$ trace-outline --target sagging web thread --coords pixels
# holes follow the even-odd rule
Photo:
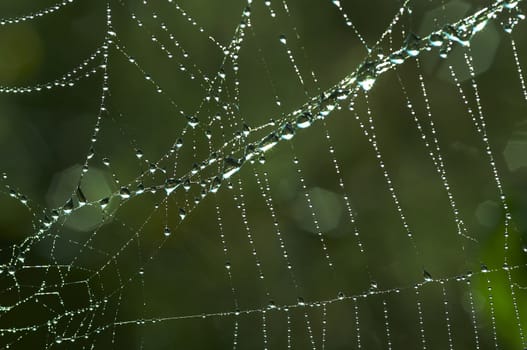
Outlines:
[[[29,304],[42,304],[51,310],[49,319],[29,322],[25,325],[6,326],[1,329],[3,347],[16,347],[35,336],[42,337],[46,349],[68,343],[97,348],[100,334],[109,334],[110,344],[119,344],[118,329],[130,325],[159,325],[170,321],[185,322],[189,320],[228,319],[232,321],[231,348],[238,348],[245,317],[260,317],[259,342],[264,349],[273,343],[269,325],[275,312],[286,316],[286,348],[294,348],[297,335],[293,334],[294,313],[301,315],[301,326],[310,349],[332,348],[328,321],[331,306],[351,303],[353,343],[357,349],[365,346],[360,334],[364,332],[360,315],[360,301],[376,298],[381,301],[384,334],[379,334],[386,349],[397,348],[393,341],[390,296],[411,292],[417,317],[418,339],[413,339],[422,350],[434,346],[427,337],[423,292],[426,286],[437,285],[441,293],[448,348],[455,348],[455,332],[450,313],[452,308],[446,285],[457,282],[468,290],[473,347],[480,349],[479,316],[472,293],[473,278],[487,283],[493,346],[501,349],[491,278],[495,274],[504,275],[508,284],[519,344],[526,348],[523,314],[517,297],[525,288],[516,282],[514,274],[524,271],[525,266],[511,261],[509,251],[513,220],[487,129],[485,111],[478,87],[470,41],[491,22],[499,22],[511,37],[511,46],[523,98],[527,103],[527,91],[516,44],[512,37],[513,28],[525,18],[519,8],[525,1],[499,0],[460,20],[440,27],[422,38],[410,31],[404,19],[411,17],[412,3],[408,0],[401,4],[377,41],[369,43],[339,0],[327,1],[337,9],[366,52],[366,57],[358,68],[329,89],[322,90],[314,69],[299,66],[307,55],[297,28],[292,24],[292,36],[281,35],[277,38],[304,93],[306,102],[293,112],[286,111],[270,120],[249,127],[237,110],[240,100],[239,60],[248,37],[254,36],[253,9],[262,5],[270,18],[284,16],[294,23],[287,1],[266,1],[261,5],[249,0],[241,10],[241,20],[227,44],[211,35],[183,6],[172,0],[166,0],[190,26],[222,53],[220,68],[211,77],[194,61],[177,36],[154,10],[155,5],[145,0],[136,3],[152,17],[147,21],[125,1],[107,4],[105,36],[102,45],[76,67],[54,81],[25,87],[0,87],[2,94],[32,94],[57,88],[73,88],[79,81],[98,75],[102,76],[100,104],[76,189],[61,208],[40,209],[15,187],[7,186],[10,195],[29,209],[32,215],[34,232],[21,242],[3,249],[9,257],[2,267],[2,295],[14,295],[15,302],[2,304],[0,317],[7,320]],[[411,60],[417,63],[419,95],[415,97],[402,79],[398,78],[406,109],[417,129],[447,196],[461,246],[478,242],[464,222],[449,178],[427,84],[421,70],[421,55],[435,49],[444,60],[455,47],[462,47],[471,85],[462,84],[454,67],[450,64],[448,69],[462,103],[483,145],[492,176],[499,195],[504,217],[504,265],[453,276],[435,277],[423,267],[421,280],[396,288],[379,288],[369,265],[364,265],[370,280],[369,288],[360,293],[335,292],[333,299],[307,300],[302,297],[302,282],[296,271],[287,242],[287,232],[281,224],[272,189],[271,176],[265,165],[278,145],[300,137],[304,129],[323,128],[325,145],[360,254],[369,254],[357,222],[361,218],[355,211],[329,127],[328,116],[346,108],[368,142],[380,168],[388,191],[417,263],[423,259],[411,222],[383,153],[376,126],[378,122],[371,96],[377,80]],[[242,304],[230,260],[238,253],[229,247],[229,225],[224,207],[216,200],[213,215],[225,261],[224,268],[232,299],[232,308],[224,311],[135,319],[121,319],[119,313],[126,289],[145,284],[146,267],[159,256],[165,245],[176,237],[180,228],[205,201],[226,191],[230,192],[241,221],[242,234],[246,237],[261,285],[269,303],[250,308]],[[107,105],[111,94],[110,53],[124,57],[164,99],[168,100],[182,124],[170,148],[157,161],[149,161],[134,140],[129,141],[143,170],[135,179],[123,185],[117,172],[112,173],[119,190],[104,198],[86,198],[82,185],[98,155],[97,146],[105,127],[105,119],[122,114]],[[181,58],[179,69],[202,88],[205,95],[196,111],[189,113],[149,75],[148,71],[130,52],[114,25],[113,13],[122,13],[141,30],[151,37],[152,50],[160,51],[170,59]],[[272,223],[273,233],[297,301],[285,304],[275,301],[257,245],[258,238],[250,219],[251,199],[246,189],[249,185],[240,173],[248,167]],[[79,253],[65,265],[56,258],[55,249],[61,240],[73,241],[62,235],[65,221],[82,208],[91,206],[102,209],[107,218],[83,241],[74,241]],[[335,262],[311,194],[297,149],[291,141],[292,166],[299,182],[329,275],[337,277]],[[144,257],[138,248],[141,264],[127,275],[119,259],[133,245],[140,245],[149,223],[158,212],[164,212],[165,224],[153,249]],[[161,198],[136,228],[118,219],[116,214],[133,201],[148,195],[157,195]],[[111,218],[129,237],[112,251],[105,251],[94,244]],[[68,0],[34,14],[0,21],[2,26],[35,20],[74,5],[81,0]],[[88,305],[71,308],[64,299],[65,289],[79,285],[89,297]],[[44,241],[51,241],[46,264],[31,264],[31,257],[36,247]],[[95,254],[105,257],[96,268],[82,267],[83,254]],[[117,280],[117,287],[107,290],[103,276],[108,274]],[[171,40],[170,48],[153,32],[159,31]],[[316,325],[311,310],[321,311],[321,323]],[[25,273],[34,271],[37,280],[27,283]],[[100,161],[111,170],[113,162],[103,157]],[[317,88],[315,96],[309,92],[308,80]],[[267,67],[264,53],[260,48],[259,55],[263,65]],[[45,299],[54,299],[56,306],[47,306]],[[279,108],[282,103],[276,91],[275,102]],[[424,115],[415,105],[424,103]]]

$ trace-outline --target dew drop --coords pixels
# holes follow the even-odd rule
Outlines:
[[[50,227],[52,225],[52,221],[46,214],[43,220],[43,223],[45,227]]]
[[[284,124],[281,130],[281,138],[285,140],[290,140],[294,137],[295,133],[295,129],[294,128],[290,123],[285,123],[287,124]]]
[[[296,122],[298,128],[305,128],[309,127],[312,123],[312,114],[308,112],[304,112],[306,113],[303,113],[298,117]]]
[[[473,28],[473,33],[475,33],[479,32],[485,28],[488,23],[488,21],[489,20],[485,19],[477,23]]]
[[[416,57],[419,53],[420,47],[420,41],[421,41],[419,36],[412,32],[410,32],[405,41],[405,50],[408,55],[412,57]]]
[[[179,216],[181,220],[184,220],[186,216],[186,212],[185,209],[181,208],[179,210]]]
[[[194,162],[191,170],[191,174],[195,175],[196,174],[199,172],[200,168],[199,164],[195,163]]]
[[[448,55],[452,49],[452,44],[451,46],[450,42],[444,42],[439,51],[439,54],[440,58],[446,59],[448,56]]]
[[[194,129],[199,123],[198,117],[190,115],[192,116],[187,116],[187,121],[188,125]]]
[[[368,61],[363,64],[359,69],[357,75],[357,81],[360,87],[365,91],[370,91],[373,86],[375,82],[377,74],[376,67],[375,63]]]
[[[373,291],[377,290],[378,289],[378,285],[376,281],[371,281],[370,284],[370,290]]]
[[[231,156],[229,156],[224,159],[223,179],[228,179],[234,174],[239,171],[243,163],[242,160],[237,159]]]
[[[183,187],[186,192],[188,192],[189,191],[191,187],[191,183],[189,178],[187,178],[183,183]]]
[[[54,209],[53,211],[52,209],[51,216],[53,220],[58,220],[58,219],[60,215],[58,211],[59,210]]]
[[[429,42],[431,46],[438,47],[442,46],[444,41],[443,36],[437,33],[434,33],[429,36]]]
[[[425,282],[432,282],[433,280],[432,275],[431,277],[430,273],[425,270],[423,271],[423,275]]]
[[[262,139],[258,145],[258,149],[263,152],[265,152],[271,149],[272,148],[278,143],[279,139],[277,135],[275,133],[271,133],[271,134]]]
[[[464,46],[469,46],[470,43],[470,39],[472,35],[472,31],[465,27],[466,26],[460,27],[455,27],[452,25],[446,25],[442,30],[444,35],[448,40],[456,42]]]
[[[99,202],[100,207],[104,210],[108,205],[109,203],[109,197],[108,197],[101,199]]]
[[[489,272],[489,268],[484,264],[481,264],[481,271],[482,273],[486,273]]]
[[[369,77],[359,81],[359,84],[363,90],[367,91],[371,90],[375,82],[375,78],[371,77]]]
[[[216,193],[219,189],[221,185],[221,178],[218,176],[216,176],[212,181],[211,185],[210,190],[212,193]]]
[[[256,146],[255,148],[254,144],[248,144],[245,149],[244,156],[246,160],[250,160],[255,156],[256,152]]]
[[[64,213],[68,214],[72,212],[74,207],[74,203],[72,198],[70,198],[63,207],[63,209]]]
[[[79,206],[84,206],[87,202],[87,200],[83,192],[79,186],[76,191],[77,198],[79,203]]]
[[[176,148],[178,148],[178,149],[182,147],[183,146],[183,142],[182,138],[177,138],[175,144]]]
[[[251,131],[251,129],[245,122],[242,127],[242,134],[246,137],[248,137]]]
[[[125,187],[121,187],[119,194],[122,199],[126,199],[130,198],[131,195],[129,189]]]
[[[165,185],[165,191],[167,195],[169,195],[176,189],[179,184],[179,181],[173,178],[170,178],[166,180]]]
[[[404,56],[400,53],[394,53],[390,55],[390,59],[389,57],[391,63],[394,64],[398,65],[404,63]]]

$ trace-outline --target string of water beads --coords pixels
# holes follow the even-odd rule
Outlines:
[[[346,25],[350,27],[358,38],[363,46],[368,50],[369,50],[368,46],[365,40],[361,34],[360,33],[360,32],[351,20],[347,14],[344,10],[341,4],[340,0],[331,0],[332,2],[337,8],[345,21]]]
[[[397,211],[403,227],[411,241],[411,243],[417,256],[421,255],[420,254],[418,249],[412,232],[406,218],[404,211],[394,187],[393,182],[384,162],[380,148],[378,144],[373,118],[373,114],[369,104],[367,95],[365,95],[365,99],[367,106],[367,117],[366,121],[362,121],[358,113],[355,111],[354,115],[363,133],[373,150],[386,182],[389,191]]]
[[[334,266],[333,261],[329,252],[328,248],[324,234],[321,229],[318,216],[316,211],[314,208],[312,199],[307,187],[306,181],[301,168],[298,164],[299,162],[297,157],[295,154],[293,145],[291,143],[291,147],[293,155],[293,162],[295,166],[295,170],[298,176],[300,183],[300,187],[303,192],[304,197],[313,223],[315,227],[315,232],[321,244],[323,253],[328,266],[333,273],[334,271]]]
[[[448,345],[450,350],[453,350],[454,346],[453,344],[452,327],[449,310],[448,300],[446,288],[443,282],[441,284],[442,293],[443,297],[444,311],[446,322],[448,338]]]
[[[218,203],[218,199],[216,198],[215,208],[219,231],[219,235],[225,259],[225,267],[233,299],[233,302],[235,310],[239,310],[239,304],[238,299],[237,292],[234,286],[229,254],[230,254],[228,247],[224,230],[223,218],[220,207]],[[238,335],[238,317],[235,317],[233,339],[233,349],[237,349]]]
[[[288,312],[291,309],[302,307],[318,307],[323,304],[329,305],[337,302],[364,299],[372,295],[383,295],[398,294],[408,290],[414,290],[418,296],[420,287],[426,284],[436,283],[440,285],[450,282],[463,282],[468,278],[482,274],[489,275],[493,273],[502,272],[504,269],[485,269],[481,271],[471,273],[467,276],[459,276],[437,279],[433,279],[413,285],[405,287],[373,291],[369,290],[361,294],[359,294],[314,302],[281,306],[277,306],[272,310]],[[95,332],[99,333],[108,328],[133,324],[139,325],[169,321],[200,318],[232,316],[236,315],[248,315],[256,313],[260,313],[269,309],[249,309],[245,310],[240,310],[225,312],[219,312],[207,314],[199,314],[150,319],[124,321],[120,321],[114,324],[108,324],[86,333],[86,337]],[[49,321],[59,320],[65,317],[83,313],[90,309],[87,308],[79,308],[81,309],[71,310],[66,314],[57,316]],[[30,327],[11,329],[8,331],[16,333],[28,331],[35,331],[48,324],[47,323]],[[420,318],[420,323],[423,328],[421,304],[418,297],[418,307]],[[518,265],[509,267],[509,271],[513,271],[518,269],[527,267],[527,265]],[[421,329],[422,336],[423,348],[426,349],[426,342],[424,336],[424,328]]]
[[[233,69],[236,74],[237,70],[237,66],[236,62],[238,57],[238,53],[241,48],[241,44],[247,27],[250,27],[250,20],[251,10],[250,12],[251,1],[248,1],[248,7],[242,11],[242,19],[241,23],[237,25],[230,43],[226,46],[221,45],[216,39],[209,35],[206,37],[210,40],[223,51],[223,58],[221,63],[219,73],[210,82],[205,99],[203,99],[196,113],[200,112],[205,102],[211,101],[210,95],[214,86],[217,81],[221,81],[217,89],[220,93],[222,84],[225,79],[225,74],[223,68],[228,58],[231,58],[234,65]],[[205,31],[203,27],[199,26],[195,20],[176,3],[171,0],[168,0],[169,3],[173,3],[185,19],[194,26],[197,27],[200,33],[204,33]],[[212,126],[216,121],[221,121],[221,118],[212,118],[208,126]],[[216,97],[212,101],[221,102]],[[238,88],[238,82],[236,79],[236,91]],[[237,122],[234,118],[234,125],[237,125]],[[170,38],[175,37],[171,33]],[[148,1],[144,1],[145,6]],[[234,95],[237,96],[238,92]]]
[[[504,210],[505,226],[505,230],[504,234],[505,238],[504,249],[506,253],[509,248],[509,243],[508,243],[511,214],[503,187],[501,178],[496,163],[493,151],[491,147],[486,126],[486,121],[480,96],[478,85],[475,78],[475,71],[471,52],[467,53],[466,51],[464,54],[465,61],[469,69],[475,99],[477,108],[477,118],[472,114],[473,120],[477,130],[480,134],[484,145],[487,156],[488,156],[491,169],[498,192],[501,203]],[[508,260],[507,252],[505,255],[505,265]],[[463,94],[462,90],[458,91]],[[450,69],[453,73],[453,68]]]
[[[476,350],[480,350],[480,337],[478,328],[478,324],[473,294],[472,289],[471,279],[469,277],[466,281],[467,285],[468,293],[470,308],[471,320],[473,328]]]
[[[458,235],[472,241],[478,243],[478,240],[468,235],[464,222],[460,217],[459,209],[457,207],[456,201],[447,177],[446,168],[443,160],[442,153],[438,138],[438,132],[432,117],[431,107],[426,88],[424,84],[424,76],[419,72],[419,81],[425,102],[426,113],[425,114],[428,119],[428,124],[430,129],[431,137],[427,136],[424,130],[424,127],[420,121],[417,113],[405,87],[400,77],[398,77],[399,85],[400,86],[406,101],[406,105],[419,133],[424,144],[440,178],[447,195],[457,228]],[[420,69],[419,60],[416,60],[419,69]],[[429,138],[432,138],[432,144],[430,143]],[[464,250],[464,245],[462,242],[462,246]]]
[[[102,114],[105,110],[104,103],[106,94],[108,90],[107,86],[108,75],[107,70],[108,46],[110,42],[108,35],[105,39],[105,43],[102,48],[103,62],[102,66],[103,72],[103,79],[101,100],[93,135],[90,141],[90,151],[87,156],[79,180],[79,184],[77,188],[73,193],[77,195],[79,208],[85,205],[87,201],[80,189],[80,184],[84,175],[87,171],[88,167],[88,162],[91,157],[93,146],[96,141]],[[55,213],[52,217],[53,222],[50,219],[49,224],[44,223],[43,228],[39,230],[35,236],[28,237],[20,246],[25,246],[24,251],[27,252],[31,247],[46,236],[46,230],[50,229],[54,222],[58,221],[60,217],[58,211],[54,211]],[[52,260],[58,265],[58,262],[55,253],[57,238],[58,240],[60,235],[56,234],[52,235],[52,239],[50,255]],[[111,11],[109,7],[107,7],[107,27],[109,32],[111,28]],[[71,198],[64,207],[65,214],[73,209],[73,202]],[[58,271],[62,286],[65,284],[65,276],[60,268]],[[49,268],[46,272],[46,275],[49,271]]]
[[[353,302],[354,314],[354,320],[356,335],[357,348],[360,349],[362,348],[361,343],[360,327],[359,314],[359,310],[357,298],[352,298]]]
[[[20,16],[11,18],[0,18],[0,27],[5,25],[21,23],[26,21],[35,19],[58,11],[62,9],[67,5],[72,3],[76,0],[64,0],[59,2],[54,5],[49,7],[42,10],[37,11],[30,14]]]
[[[112,43],[112,38],[116,36],[116,35],[113,29],[112,18],[112,10],[108,1],[106,8],[106,32],[103,46],[102,47],[102,54],[103,58],[102,67],[103,72],[101,92],[98,112],[95,121],[92,135],[89,144],[87,153],[78,182],[76,192],[79,202],[79,206],[83,206],[87,201],[80,189],[80,188],[84,175],[88,172],[90,160],[93,158],[95,145],[98,139],[103,115],[107,112],[106,105],[106,100],[109,93],[109,75],[108,71],[109,53],[109,47]]]
[[[324,237],[320,227],[318,217],[313,207],[311,198],[306,186],[304,177],[303,177],[301,168],[298,165],[298,160],[294,153],[294,147],[291,145],[293,152],[293,163],[299,176],[300,181],[312,219],[315,229],[320,240],[325,257],[328,262],[328,266],[333,270],[333,263],[329,255]],[[286,37],[282,34],[279,38],[280,43],[286,47],[286,52],[289,60],[307,98],[308,97],[308,93],[304,79],[301,74],[292,52],[287,42]],[[286,123],[281,126],[280,137],[283,140],[289,140],[293,138],[295,133],[295,127],[290,123]],[[306,321],[306,325],[311,343],[313,348],[317,348],[316,347],[307,312],[305,312],[304,315]],[[289,10],[285,1],[281,2],[288,17],[291,17]],[[269,77],[271,76],[266,62],[262,55],[262,62]],[[294,25],[293,30],[296,35],[297,41],[300,42],[300,37],[295,26]],[[311,75],[315,83],[318,82],[315,73],[311,69]],[[280,106],[279,98],[275,91],[276,104]],[[305,49],[303,45],[300,44],[301,51],[305,53]],[[303,299],[298,304],[302,304],[304,303]],[[272,89],[276,90],[274,84]],[[323,328],[323,332],[325,332],[325,328]]]
[[[459,94],[467,107],[467,111],[472,120],[476,130],[481,136],[486,153],[489,159],[491,170],[498,192],[501,203],[504,210],[504,263],[503,268],[507,273],[507,277],[509,282],[511,295],[517,326],[518,326],[521,343],[525,345],[525,339],[517,299],[512,284],[512,278],[508,266],[509,232],[510,225],[512,218],[506,199],[502,184],[494,158],[486,128],[486,124],[483,109],[475,76],[471,55],[464,53],[465,62],[469,68],[471,76],[473,90],[477,108],[477,116],[468,105],[468,100],[452,66],[448,65],[452,77],[457,86]]]
[[[40,83],[35,85],[18,87],[10,86],[11,87],[4,86],[0,86],[0,93],[7,94],[22,94],[38,92],[45,90],[49,90],[60,87],[65,88],[75,86],[78,81],[89,78],[95,74],[100,70],[104,68],[102,64],[89,69],[90,65],[103,53],[103,46],[101,46],[87,58],[78,65],[68,72],[50,82]],[[88,72],[83,73],[86,69]]]
[[[275,232],[279,245],[279,246],[282,251],[282,256],[286,264],[290,278],[296,291],[300,290],[294,271],[294,267],[290,259],[290,254],[288,251],[287,246],[285,242],[284,236],[279,224],[271,193],[271,188],[268,175],[265,171],[262,174],[263,182],[260,178],[258,170],[253,166],[256,181],[261,194],[270,213],[272,220]]]
[[[487,293],[489,301],[489,309],[491,321],[494,346],[495,349],[499,349],[496,321],[496,314],[492,287],[490,279],[487,275],[486,277]]]
[[[286,312],[286,316],[287,338],[287,348],[288,350],[292,349],[292,336],[291,332],[292,326],[291,321],[291,317],[288,309],[284,312]]]
[[[308,335],[312,350],[316,350],[317,348],[316,343],[314,337],[313,331],[309,317],[307,311],[304,311],[304,318]],[[301,306],[305,306],[303,302],[304,301],[299,301],[299,305]]]
[[[151,41],[158,45],[159,50],[166,54],[167,58],[172,59],[174,58],[174,54],[166,45],[162,44],[159,38],[153,33],[150,30],[146,29],[140,17],[135,13],[131,11],[130,16],[136,23],[138,27],[146,31],[150,36]],[[175,38],[173,34],[168,31],[167,26],[161,23],[160,28],[169,34],[169,38],[174,45],[180,52],[185,60],[186,62],[190,57],[187,52],[182,46]],[[205,84],[209,84],[210,78],[206,76],[196,64],[190,63],[192,69],[197,72],[198,76],[204,82],[200,82],[200,86],[205,89]],[[190,71],[186,65],[180,61],[178,64],[179,70],[184,73],[187,74],[190,80],[195,80],[196,77],[192,71]],[[153,19],[157,19],[157,15],[152,15]]]
[[[262,313],[262,325],[263,343],[263,348],[264,350],[268,350],[268,344],[267,325],[266,314],[266,310],[263,310]]]
[[[291,279],[298,294],[299,289],[300,289],[293,271],[293,267],[289,259],[289,254],[286,249],[278,225],[275,212],[272,206],[272,197],[270,194],[270,186],[267,172],[262,173],[265,183],[265,192],[262,187],[258,173],[255,168],[256,179],[260,187],[260,191],[265,198],[268,206],[272,213],[271,213],[277,236],[279,238],[280,246],[283,250],[283,255],[287,265]],[[287,43],[287,40],[283,34],[279,38],[280,43],[285,46],[287,55],[294,69],[296,75],[300,82],[307,97],[308,95],[304,80],[296,63],[292,52]],[[309,316],[304,308],[304,319],[308,337],[311,344],[312,349],[316,350],[316,344]],[[281,138],[285,140],[291,139],[294,135],[294,129],[290,124],[286,124],[282,127],[281,134]],[[272,81],[269,69],[266,60],[262,54],[261,60],[267,74],[271,81]],[[287,317],[288,346],[290,346],[290,338],[291,328],[289,313]],[[288,6],[285,1],[281,1],[287,16],[291,17]],[[281,106],[279,98],[276,92],[276,88],[273,83],[273,88],[275,97],[275,101],[278,106]],[[306,305],[302,297],[298,297],[298,305]],[[293,26],[293,30],[296,35],[297,40],[300,41],[300,37],[295,26]],[[261,164],[265,164],[265,159],[263,155],[258,159]],[[311,74],[316,83],[316,77],[311,70]],[[276,308],[274,300],[271,305],[271,308]],[[315,216],[314,225],[319,226]],[[325,333],[325,323],[324,321],[322,332]],[[276,16],[275,12],[271,11],[272,15]],[[305,51],[302,45],[300,50]],[[261,54],[261,48],[258,48],[258,49]],[[253,29],[253,35],[256,35]],[[293,163],[298,164],[294,160]],[[311,212],[315,215],[313,211]]]
[[[328,144],[330,156],[338,179],[339,186],[341,189],[349,219],[353,227],[355,237],[356,237],[360,251],[364,253],[363,245],[360,236],[353,211],[350,201],[349,195],[345,189],[344,182],[340,169],[340,167],[335,155],[335,150],[328,129],[325,119],[322,119],[323,127],[325,131],[325,138]],[[307,90],[304,81],[298,68],[292,56],[291,50],[287,46],[287,52],[290,60],[293,65],[296,74],[302,86],[307,97]],[[309,69],[314,82],[318,87],[318,79],[313,69]],[[390,25],[387,30],[391,30],[391,27],[399,20],[397,15]],[[300,37],[295,26],[293,28],[298,42],[300,43]],[[309,61],[303,45],[300,45],[301,50],[304,54],[306,61]],[[368,264],[366,267],[370,280],[373,280]],[[287,14],[290,18],[290,13],[284,1],[283,3]],[[364,41],[358,32],[356,34],[363,43],[366,48],[368,49]],[[327,110],[330,112],[335,108],[339,109],[340,105],[336,105],[336,107],[331,107]],[[335,5],[342,11],[341,5],[334,2]],[[286,123],[284,128],[291,128],[290,124]],[[294,137],[294,132],[291,132],[291,137]],[[320,88],[318,92],[323,94]],[[338,95],[337,99],[343,97]],[[350,24],[353,26],[349,20],[348,20]],[[285,45],[287,43],[281,42]],[[346,18],[348,17],[344,14]]]
[[[327,327],[327,308],[325,303],[323,303],[322,308],[323,308],[322,313],[322,318],[321,345],[321,349],[324,350],[325,350],[326,345]]]
[[[142,303],[140,310],[138,314],[143,320],[146,315],[146,309],[147,305],[145,291],[145,277],[144,273],[140,273],[138,277],[140,286],[140,299]],[[136,235],[137,249],[137,253],[138,261],[140,262],[140,266],[144,266],[144,261],[143,255],[141,249],[141,235]],[[144,345],[144,338],[141,333],[139,344],[139,348],[142,349]]]
[[[239,208],[243,225],[249,244],[251,248],[251,252],[254,258],[259,278],[265,286],[265,294],[270,298],[270,293],[268,288],[265,284],[265,276],[262,269],[261,262],[257,254],[257,252],[254,238],[250,227],[246,210],[246,205],[244,197],[243,187],[241,178],[239,176],[237,179],[237,186],[238,192],[234,198],[237,204],[238,210]]]
[[[383,299],[383,311],[384,321],[386,336],[387,348],[388,350],[392,350],[391,332],[390,329],[389,317],[386,299]]]
[[[516,65],[516,69],[517,69],[523,95],[524,98],[527,103],[527,87],[523,73],[522,67],[520,63],[519,56],[515,40],[511,37],[511,45],[512,47],[514,60]]]
[[[441,179],[447,194],[457,227],[459,236],[476,241],[476,240],[460,230],[464,228],[463,222],[459,218],[458,210],[452,193],[447,178],[445,165],[444,165],[438,140],[438,134],[435,128],[432,118],[430,103],[422,75],[419,71],[419,81],[422,93],[425,101],[426,113],[428,117],[434,147],[431,146],[427,138],[427,136],[419,120],[400,77],[398,77],[399,85],[401,86],[409,111],[412,116],[427,150],[433,162],[437,172]],[[444,300],[445,306],[445,313],[447,325],[449,345],[451,350],[453,347],[452,334],[449,313],[448,315],[446,292],[445,286],[443,285]],[[470,297],[472,308],[471,310],[477,349],[479,349],[479,339],[477,331],[477,327],[475,317],[475,311],[473,308],[472,291],[470,289],[470,283],[468,281]],[[418,310],[423,349],[426,349],[426,343],[424,335],[424,324],[422,310],[419,299],[418,302]],[[417,67],[420,70],[419,59],[416,59]],[[465,250],[464,243],[460,242],[464,252]]]
[[[424,323],[424,317],[422,309],[422,302],[420,297],[419,288],[415,287],[416,302],[417,308],[418,317],[419,329],[419,334],[421,342],[421,346],[422,350],[426,350],[427,348],[427,343],[425,334]]]
[[[239,307],[239,304],[236,290],[235,289],[232,277],[231,266],[228,257],[228,253],[220,210],[220,206],[217,199],[215,205],[218,223],[220,227],[220,238],[222,242],[223,249],[226,260],[226,264],[225,264],[227,271],[229,283],[231,287],[231,292],[233,296],[233,302],[237,311]],[[235,317],[233,337],[233,349],[236,349],[238,345],[239,329],[238,313]],[[267,346],[267,333],[265,315],[264,313],[262,316],[262,323],[264,335],[264,346]],[[225,74],[222,67],[220,68],[220,72],[216,78],[220,78],[220,84],[218,88],[218,92],[221,91],[221,87],[225,79]],[[230,51],[227,49],[223,48],[224,57],[221,66],[223,67]],[[243,29],[241,25],[236,30],[234,38],[243,35]],[[220,118],[212,118],[208,125],[210,127],[217,121],[221,123],[221,127],[223,131],[223,125],[220,120]],[[209,136],[208,140],[209,150],[209,154],[212,154],[213,148],[212,140]],[[225,139],[225,133],[222,131],[221,136],[225,148],[228,144]],[[239,92],[236,87],[235,95],[235,99],[239,97]],[[216,192],[218,188],[212,188],[216,185],[211,185],[211,191]],[[212,90],[214,82],[212,83],[208,90],[208,94]],[[244,15],[250,16],[250,12],[245,11]],[[235,39],[232,39],[231,45],[235,43]],[[239,52],[240,45],[235,49]],[[238,82],[237,77],[235,77],[237,84]],[[216,43],[215,39],[211,39]],[[219,100],[215,101],[219,104]],[[222,171],[219,167],[218,171]],[[177,10],[180,10],[179,5]],[[235,69],[235,74],[238,72]]]

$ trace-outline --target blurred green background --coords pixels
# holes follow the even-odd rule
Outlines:
[[[1,287],[0,346],[15,348],[96,348],[197,349],[258,348],[287,348],[289,336],[295,349],[322,348],[323,338],[326,349],[387,348],[387,321],[392,349],[422,349],[421,328],[429,350],[449,347],[449,331],[455,348],[493,348],[496,338],[502,349],[523,349],[522,329],[526,329],[526,259],[524,242],[527,229],[527,105],[509,38],[514,38],[523,67],[527,56],[527,25],[520,22],[511,35],[504,32],[497,18],[472,40],[471,49],[489,140],[512,217],[507,253],[504,248],[505,217],[488,155],[467,109],[478,110],[464,55],[467,51],[457,46],[445,61],[434,51],[426,52],[378,78],[367,97],[360,92],[351,111],[346,100],[326,119],[298,132],[292,140],[281,142],[260,161],[248,163],[215,193],[200,199],[200,180],[208,181],[222,169],[215,164],[192,175],[190,190],[177,189],[167,198],[164,190],[147,191],[173,177],[183,177],[215,151],[236,150],[277,128],[269,120],[280,120],[354,71],[368,53],[342,14],[348,16],[368,46],[376,42],[401,6],[401,0],[341,1],[343,12],[329,0],[300,1],[254,0],[248,18],[245,1],[113,1],[109,2],[115,34],[108,48],[108,92],[103,91],[103,69],[99,68],[88,78],[76,79],[74,85],[24,93],[0,93],[0,151],[4,185],[0,199]],[[107,2],[77,0],[54,13],[0,27],[0,85],[4,87],[33,86],[63,76],[105,44]],[[381,46],[384,55],[401,46],[408,30],[423,35],[476,11],[491,1],[411,1],[412,14],[405,13]],[[450,188],[470,239],[459,235],[446,191],[407,106],[404,88],[429,139],[432,134],[418,74],[423,75]],[[373,149],[355,116],[366,123],[370,109],[379,149],[413,238],[409,238]],[[0,3],[0,18],[15,18],[55,4],[51,1],[8,0]],[[61,215],[39,239],[34,239],[54,207],[59,209],[73,196],[75,211]],[[225,59],[225,51],[244,17],[246,27],[237,60]],[[467,106],[449,72],[451,64],[468,101]],[[246,124],[253,132],[225,147]],[[334,268],[330,268],[318,236],[320,231]],[[426,271],[435,281],[418,287]],[[123,186],[133,194],[129,199],[117,195]],[[284,305],[296,305],[299,297],[309,304],[284,310]],[[89,204],[79,208],[79,187]],[[187,122],[187,115],[200,119],[194,129]],[[99,54],[87,71],[104,63]],[[98,201],[109,197],[108,206],[101,208]],[[106,111],[99,112],[103,93]],[[471,271],[470,283],[461,277]],[[506,257],[511,270],[502,269]],[[100,115],[95,142],[91,142]],[[481,273],[482,263],[492,271]],[[180,137],[184,146],[173,148]],[[298,66],[303,84],[294,70]],[[331,301],[324,307],[316,302]]]

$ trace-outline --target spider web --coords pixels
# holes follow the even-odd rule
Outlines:
[[[0,253],[0,345],[4,348],[183,348],[392,349],[467,348],[482,349],[525,348],[526,265],[525,136],[527,93],[521,61],[527,40],[520,1],[500,0],[483,4],[464,1],[371,1],[366,4],[334,0],[318,0],[310,4],[293,0],[207,2],[138,0],[99,2],[66,0],[35,11],[31,2],[1,6],[14,15],[0,19],[0,40],[14,59],[0,61],[3,127],[2,247]]]

